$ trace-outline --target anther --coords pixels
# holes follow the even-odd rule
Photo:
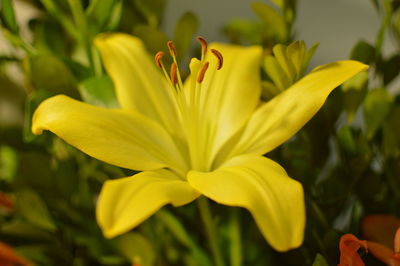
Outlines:
[[[162,65],[162,59],[164,55],[164,52],[160,51],[155,55],[155,61],[157,66],[158,66],[161,70],[163,66]]]
[[[201,45],[202,51],[202,56],[204,57],[206,53],[208,44],[207,43],[205,39],[203,37],[199,36],[196,38]]]
[[[217,70],[221,69],[223,65],[223,57],[221,53],[217,50],[215,49],[211,49],[211,52],[215,55],[218,60]]]
[[[204,63],[198,74],[197,78],[197,82],[200,83],[203,81],[204,77],[209,65],[209,62],[205,62],[207,63]]]
[[[175,62],[174,61],[171,65],[170,70],[170,77],[171,81],[174,86],[178,83],[177,70],[177,66]]]
[[[167,44],[168,47],[171,55],[174,58],[178,57],[177,56],[177,52],[175,46],[172,41],[168,41]]]

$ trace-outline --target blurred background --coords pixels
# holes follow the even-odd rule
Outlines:
[[[318,41],[320,45],[313,59],[312,64],[314,66],[337,60],[346,59],[349,57],[352,46],[359,40],[373,41],[380,26],[380,20],[379,15],[372,5],[370,1],[364,0],[306,0],[298,2],[297,18],[295,26],[296,38],[305,41],[310,46]],[[176,19],[180,17],[185,11],[195,11],[200,21],[199,34],[211,41],[228,41],[221,33],[223,26],[229,21],[234,18],[251,18],[255,19],[256,15],[252,11],[250,4],[255,1],[247,0],[204,0],[200,1],[192,0],[170,0],[167,4],[165,14],[165,20],[162,27],[167,33],[172,34]],[[393,44],[386,42],[384,52],[389,53],[393,51]]]
[[[382,238],[381,225],[387,226],[388,219],[394,222],[388,237],[388,248],[393,249],[393,230],[400,226],[400,203],[400,84],[400,0],[261,0],[257,2],[244,0],[0,0],[0,266],[5,254],[13,254],[14,265],[103,266],[148,266],[183,265],[196,266],[213,265],[206,237],[198,220],[198,209],[192,204],[179,208],[166,207],[133,231],[111,240],[104,238],[95,220],[96,200],[103,183],[108,179],[124,177],[135,172],[106,164],[84,154],[48,132],[40,136],[31,133],[32,114],[42,101],[57,94],[64,94],[93,105],[112,108],[118,105],[112,81],[104,70],[101,59],[92,41],[98,33],[118,31],[136,35],[142,39],[151,56],[161,50],[167,53],[166,42],[172,39],[176,45],[183,76],[187,74],[188,57],[199,56],[200,48],[194,37],[201,34],[208,42],[219,41],[245,45],[256,44],[264,48],[261,71],[263,100],[268,100],[290,87],[315,66],[345,59],[355,59],[371,66],[368,72],[363,72],[334,90],[321,110],[297,135],[267,156],[280,163],[290,176],[304,184],[307,223],[304,245],[287,253],[275,252],[263,238],[248,212],[212,203],[212,211],[218,227],[217,235],[224,250],[223,258],[233,265],[312,265],[317,266],[338,265],[340,256],[339,240],[343,234],[351,233],[361,237]],[[301,48],[301,68],[296,73],[276,61],[273,47],[278,44]],[[373,255],[360,253],[369,265],[382,265]],[[366,218],[378,213],[383,214],[385,219],[370,219],[364,227]],[[305,40],[307,47],[295,40]]]

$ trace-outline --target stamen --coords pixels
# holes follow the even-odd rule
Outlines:
[[[196,38],[201,45],[202,51],[202,57],[203,59],[206,54],[207,48],[208,45],[206,41],[203,37],[199,36]]]
[[[159,51],[155,56],[155,61],[157,66],[161,69],[163,68],[162,57],[163,59],[164,53],[165,52]]]
[[[177,68],[177,66],[175,62],[174,61],[171,65],[170,70],[170,77],[171,81],[174,86],[178,83]]]
[[[169,49],[170,53],[173,58],[176,58],[177,56],[177,52],[175,46],[172,41],[168,41],[167,45]]]
[[[200,70],[197,77],[197,82],[200,83],[203,81],[204,77],[209,65],[209,62],[205,62],[201,69]]]
[[[223,57],[221,53],[217,50],[215,49],[211,49],[211,52],[217,57],[218,61],[217,70],[220,70],[222,68],[223,64]]]

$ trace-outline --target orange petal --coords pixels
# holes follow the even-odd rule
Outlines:
[[[375,242],[382,244],[391,250],[393,247],[393,238],[396,233],[396,231],[400,226],[400,219],[393,216],[387,215],[369,215],[363,219],[362,224],[362,231],[365,238],[367,240]]]
[[[386,247],[386,246],[376,242],[368,241],[368,247],[371,254],[376,258],[387,265],[394,266],[398,266],[400,261],[395,258],[394,255],[393,250],[390,249]]]
[[[346,234],[341,237],[339,246],[340,250],[340,262],[338,266],[363,266],[365,265],[357,252],[359,248],[364,248],[362,249],[368,250],[368,247],[366,241],[364,241],[360,240],[353,235],[351,234]]]
[[[0,242],[0,265],[7,266],[32,266],[33,264],[20,256],[9,246],[7,244]]]
[[[399,257],[400,255],[400,227],[399,227],[396,232],[394,239],[394,251],[395,253],[399,253]]]

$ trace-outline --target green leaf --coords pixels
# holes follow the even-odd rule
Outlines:
[[[381,54],[381,51],[384,41],[386,34],[387,36],[386,32],[389,28],[391,24],[393,11],[391,0],[382,0],[383,6],[383,13],[381,16],[381,26],[376,38],[375,45],[376,43],[376,54]]]
[[[165,210],[161,210],[155,214],[156,218],[163,223],[164,226],[168,228],[168,229],[178,241],[189,249],[193,258],[197,261],[199,265],[211,265],[209,259],[202,249],[201,249],[191,237],[179,221],[174,215],[169,212]]]
[[[116,30],[121,21],[123,9],[123,2],[124,1],[120,0],[114,6],[109,17],[107,25],[106,25],[104,30],[107,31],[112,31]]]
[[[79,84],[78,89],[81,95],[83,100],[88,103],[99,106],[111,108],[115,108],[119,106],[117,99],[115,94],[114,87],[112,80],[107,76],[101,76],[99,77],[93,77],[86,80]]]
[[[147,25],[151,26],[152,27],[157,27],[164,9],[166,0],[133,0],[132,2],[134,3],[136,10],[140,12],[146,19],[147,21]]]
[[[400,72],[399,65],[400,67],[400,56],[399,54],[395,54],[397,55],[392,56],[389,60],[384,63],[382,71],[383,73],[383,77],[385,87],[387,85],[397,77]]]
[[[138,36],[141,40],[142,39],[150,53],[155,54],[159,51],[163,51],[167,52],[167,45],[166,45],[169,40],[169,39],[166,34],[155,28],[145,25],[139,25],[134,28],[134,35]]]
[[[117,0],[110,0],[106,1],[96,0],[91,0],[89,5],[85,12],[89,20],[93,23],[94,23],[101,29],[106,23],[110,14],[110,10],[112,10]]]
[[[198,20],[194,13],[190,12],[185,12],[180,18],[177,23],[175,27],[174,34],[174,40],[178,55],[178,59],[183,59],[187,53],[189,49],[191,43],[193,39],[193,35],[197,32],[199,24]]]
[[[18,191],[16,195],[17,203],[17,207],[18,213],[22,215],[25,219],[34,225],[51,232],[55,231],[57,228],[55,225],[53,220],[50,215],[46,205],[42,198],[32,190],[28,189],[24,189]]]
[[[398,124],[400,120],[400,107],[396,105],[392,110],[387,118],[384,122],[383,127],[383,150],[386,157],[396,157],[400,155],[400,128]]]
[[[91,0],[89,6],[86,10],[86,14],[89,22],[90,22],[89,26],[92,30],[93,34],[96,34],[103,31],[109,31],[115,29],[119,23],[121,17],[123,1],[119,0],[111,0],[107,1],[95,0]]]
[[[364,102],[364,116],[366,124],[366,135],[368,139],[372,139],[376,132],[382,124],[385,119],[389,113],[392,106],[393,101],[393,97],[387,90],[382,88],[383,89],[377,89],[369,91]]]
[[[45,55],[40,55],[29,58],[29,69],[30,77],[35,88],[40,89],[59,94],[73,94],[77,84],[76,80],[72,73],[65,63],[57,57],[49,54]]]
[[[124,235],[118,238],[118,245],[122,253],[134,264],[139,264],[145,266],[150,266],[154,265],[156,254],[149,240],[142,235],[141,234],[132,232]]]
[[[20,246],[15,249],[21,256],[31,261],[36,263],[36,265],[51,265],[52,263],[50,260],[49,256],[47,254],[49,253],[48,246],[40,245],[23,245],[25,246]]]
[[[307,50],[305,57],[303,60],[302,71],[301,69],[300,76],[302,76],[304,74],[307,69],[310,62],[315,52],[319,45],[319,43],[315,43],[312,47]]]
[[[345,151],[353,155],[357,154],[358,149],[357,144],[355,140],[352,132],[351,127],[347,126],[343,126],[345,127],[340,128],[337,133],[338,142],[339,142],[341,148]]]
[[[350,123],[352,122],[356,112],[358,108],[363,101],[367,92],[368,80],[368,72],[364,71],[359,73],[349,80],[344,83],[341,87],[344,94],[344,107],[347,113],[347,118]]]
[[[45,17],[40,19],[33,19],[29,22],[32,29],[33,35],[33,44],[36,49],[43,52],[47,52],[57,54],[63,54],[67,50],[68,42],[66,38],[65,34],[60,25],[56,23],[54,19],[49,17]]]
[[[371,45],[365,41],[359,41],[352,49],[350,58],[354,60],[360,61],[366,64],[368,64],[372,63],[375,59],[375,48]]]
[[[312,266],[329,266],[329,265],[326,260],[322,255],[318,253],[315,258],[313,263]]]
[[[19,221],[15,219],[14,220],[8,223],[3,223],[1,226],[1,234],[4,235],[11,237],[15,239],[21,238],[38,241],[52,241],[53,238],[54,240],[54,235],[51,233],[37,226],[30,223]]]
[[[262,40],[262,37],[265,31],[265,24],[260,22],[256,22],[252,20],[238,19],[233,19],[227,23],[223,30],[226,36],[234,43],[242,43],[242,41],[246,41],[250,44],[260,44]]]
[[[12,0],[2,0],[0,3],[0,14],[1,20],[4,24],[6,28],[15,34],[18,34],[19,30],[18,25],[17,23]]]
[[[268,28],[271,29],[273,36],[277,38],[279,43],[280,42],[285,42],[287,39],[287,32],[284,18],[281,13],[280,13],[268,5],[262,2],[252,2],[251,6],[256,15],[266,23],[266,27],[270,27]]]
[[[18,155],[16,151],[12,148],[8,146],[0,146],[0,180],[6,181],[7,182],[11,182],[14,178],[17,172],[18,160]]]

